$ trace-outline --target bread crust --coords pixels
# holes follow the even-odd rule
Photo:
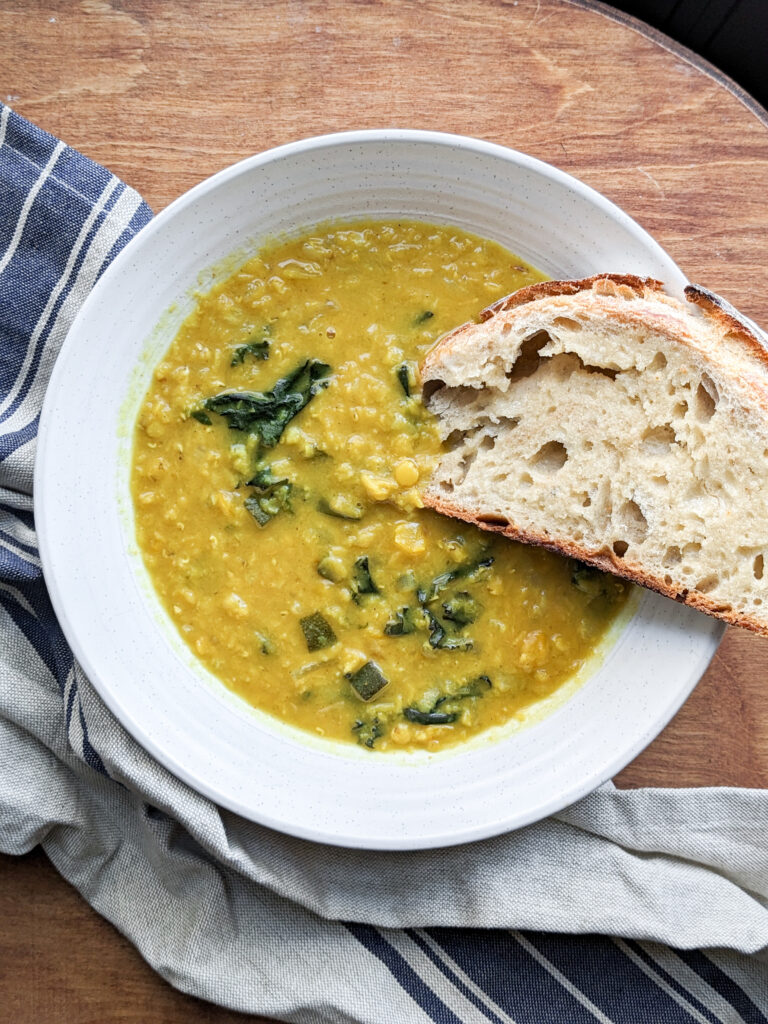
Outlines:
[[[572,296],[580,292],[599,290],[601,284],[628,291],[638,298],[648,297],[657,298],[665,294],[663,284],[656,279],[627,274],[601,274],[578,280],[546,281],[526,286],[486,307],[479,314],[479,323],[485,323],[497,316],[539,300]],[[422,363],[421,375],[424,380],[437,362],[450,354],[451,350],[463,335],[475,329],[478,323],[469,321],[444,334],[426,355]],[[428,388],[426,398],[430,397]]]
[[[540,282],[523,288],[498,300],[481,311],[478,318],[483,323],[498,314],[540,299],[563,295],[571,296],[583,291],[593,290],[599,282],[610,282],[615,285],[629,289],[640,297],[658,297],[665,294],[663,283],[653,278],[627,274],[598,274],[584,279]],[[755,324],[719,295],[699,285],[689,284],[683,289],[687,301],[698,308],[705,317],[732,339],[741,343],[768,368],[768,340]]]
[[[539,299],[563,295],[573,295],[583,291],[592,290],[597,282],[605,281],[628,288],[640,297],[648,293],[664,292],[663,283],[653,278],[642,278],[636,275],[622,274],[599,274],[588,278],[573,280],[558,280],[546,281],[523,287],[515,292],[498,300],[481,311],[478,320],[485,322],[497,314]]]
[[[504,525],[484,520],[479,512],[471,513],[439,497],[427,493],[422,496],[425,506],[441,514],[464,521],[486,531],[500,534],[512,540],[543,548],[557,554],[573,558],[654,591],[662,595],[723,620],[730,624],[744,627],[762,636],[768,636],[768,628],[752,616],[727,609],[698,592],[677,589],[646,573],[638,566],[626,563],[609,549],[598,552],[589,551],[573,541],[555,541],[544,533],[523,530],[512,523]]]
[[[742,345],[768,369],[768,341],[755,325],[741,314],[729,303],[715,293],[698,285],[689,285],[684,289],[687,300],[698,307],[712,322],[732,340]]]
[[[627,274],[610,274],[606,273],[576,280],[545,281],[524,287],[484,308],[477,318],[484,323],[499,315],[521,306],[541,300],[562,296],[572,296],[580,292],[599,291],[603,282],[619,289],[627,289],[639,298],[668,299],[663,283],[653,278]],[[717,294],[699,285],[690,284],[683,290],[688,303],[696,307],[703,318],[725,339],[736,344],[760,363],[763,368],[768,369],[768,339],[758,327]],[[468,321],[442,336],[423,361],[422,376],[427,376],[432,366],[449,351],[453,344],[462,335],[477,325]],[[674,307],[685,309],[672,300]]]

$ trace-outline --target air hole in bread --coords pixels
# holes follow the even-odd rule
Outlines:
[[[464,443],[466,436],[466,432],[458,429],[451,432],[446,438],[444,443],[447,450],[452,451],[460,447]]]
[[[558,316],[553,321],[553,326],[563,329],[577,331],[581,330],[582,325],[579,321],[563,316]]]
[[[491,451],[495,446],[497,437],[495,435],[485,434],[479,444],[479,449],[486,451]]]
[[[684,401],[681,401],[674,406],[672,413],[672,419],[683,419],[688,411],[688,403]]]
[[[435,393],[445,386],[445,382],[438,379],[433,379],[425,382],[422,391],[422,399],[425,404],[428,403]]]
[[[530,376],[536,371],[541,360],[540,351],[552,340],[546,331],[539,331],[523,341],[517,358],[506,374],[510,381],[514,382]]]
[[[592,502],[590,495],[588,493],[584,493],[582,499],[581,503],[582,507],[587,508],[591,506]]]
[[[700,593],[707,593],[715,589],[720,581],[718,576],[715,574],[710,574],[702,579],[695,585],[694,589]]]
[[[553,474],[562,468],[567,460],[568,454],[566,447],[561,442],[553,440],[545,444],[533,455],[529,461],[539,472],[546,474]]]
[[[763,603],[761,598],[758,597],[753,599],[753,604],[756,606],[762,605],[762,603]]]
[[[680,548],[675,545],[668,547],[663,557],[662,563],[665,568],[670,568],[679,564],[682,560],[682,554]]]
[[[580,369],[585,372],[590,374],[603,376],[614,381],[620,371],[617,367],[606,367],[583,363],[585,362],[577,355],[574,358]]]
[[[670,569],[679,564],[683,559],[683,555],[677,545],[674,544],[665,551],[662,563],[666,569]]]
[[[661,487],[665,487],[669,485],[669,479],[664,475],[659,475],[657,476],[651,477],[651,482],[656,485]]]
[[[475,403],[478,397],[478,390],[468,386],[458,386],[451,389],[451,399],[457,408],[464,408]],[[485,423],[489,422],[486,418]]]
[[[705,497],[707,492],[702,480],[697,477],[693,477],[689,483],[685,493],[685,499],[695,499]]]
[[[501,332],[501,336],[506,337],[512,330],[512,322],[506,322],[502,325]]]
[[[711,419],[715,412],[719,399],[719,392],[714,382],[707,374],[703,374],[695,395],[695,407],[696,417],[699,422],[706,422]]]
[[[618,511],[618,520],[624,534],[631,541],[635,543],[642,543],[647,536],[648,524],[645,516],[637,503],[632,500],[627,500]]]
[[[527,487],[533,485],[533,479],[529,473],[523,473],[520,478],[520,484]]]
[[[585,451],[590,451],[594,448],[593,442],[592,442],[588,440],[584,442],[583,447]]]
[[[506,528],[509,524],[508,520],[503,516],[490,513],[477,515],[477,522],[490,526]]]
[[[624,557],[629,547],[629,545],[626,541],[622,540],[618,540],[613,543],[613,551],[616,556],[620,558]]]
[[[697,542],[690,542],[684,546],[682,552],[683,557],[691,557],[699,554],[701,550],[701,544]]]
[[[648,369],[652,371],[662,371],[667,365],[667,360],[663,352],[657,352],[650,364],[649,363]]]
[[[753,575],[756,580],[762,580],[764,573],[764,558],[763,554],[758,554],[753,561]]]
[[[472,465],[476,459],[478,454],[477,449],[473,449],[463,456],[458,465],[454,480],[455,484],[460,485],[464,482]]]
[[[645,432],[642,439],[643,448],[650,454],[657,455],[661,455],[669,451],[672,444],[677,440],[675,432],[671,424],[664,424],[652,428]]]
[[[673,581],[671,576],[667,574],[667,575],[664,576],[664,582],[667,586],[671,585]]]
[[[486,421],[488,425],[509,430],[516,428],[520,422],[520,417],[494,416],[493,419]]]

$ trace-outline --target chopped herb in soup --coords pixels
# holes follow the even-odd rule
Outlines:
[[[317,228],[297,239],[272,243],[199,299],[156,371],[137,420],[132,481],[138,540],[156,590],[188,646],[208,668],[249,703],[293,725],[328,739],[358,743],[367,750],[440,749],[524,715],[526,709],[556,692],[589,658],[626,599],[627,585],[544,551],[511,542],[423,509],[419,492],[442,448],[434,419],[421,403],[418,365],[435,339],[503,295],[543,277],[500,246],[452,228],[410,222],[370,222]]]

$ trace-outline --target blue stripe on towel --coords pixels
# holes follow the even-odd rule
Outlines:
[[[429,1016],[437,1024],[467,1024],[449,1009],[436,995],[385,937],[386,931],[366,925],[352,923],[345,926],[364,947],[384,964],[398,983]]]
[[[581,935],[578,942],[566,941],[560,936],[544,933],[525,932],[520,935],[548,963],[574,986],[615,1024],[635,1024],[639,1021],[657,1021],[664,1024],[690,1024],[691,1016],[686,1010],[658,985],[610,939],[601,936]]]
[[[627,940],[621,943],[634,953],[646,966],[651,975],[658,978],[658,982],[666,986],[689,1004],[691,1009],[713,1024],[721,1024],[718,1016],[714,1013],[689,989],[680,983],[673,975],[669,973],[659,960],[653,957],[637,941]]]
[[[768,965],[766,965],[763,975],[764,998],[762,1007],[758,1007],[752,999],[723,971],[705,954],[696,950],[677,950],[677,956],[701,977],[709,985],[725,999],[726,999],[748,1024],[768,1024]]]
[[[506,1024],[508,1017],[499,1015],[489,1003],[488,1000],[479,995],[469,987],[461,977],[452,967],[434,948],[425,938],[424,933],[410,929],[406,932],[444,975],[469,1002],[473,1003],[486,1019],[495,1024]]]
[[[91,743],[88,735],[88,731],[82,707],[79,707],[79,718],[82,731],[82,752],[83,758],[88,765],[102,775],[108,775],[106,768],[100,756]]]
[[[566,1021],[570,1024],[594,1024],[595,1016],[556,980],[552,974],[516,942],[512,934],[502,931],[429,929],[428,933],[459,968],[518,1024],[541,1024],[542,1020]]]
[[[0,603],[35,650],[48,669],[63,695],[66,677],[73,664],[73,657],[53,613],[42,579],[19,586],[0,586]],[[4,583],[7,578],[4,573],[0,578]]]

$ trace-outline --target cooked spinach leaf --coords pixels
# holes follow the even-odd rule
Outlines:
[[[406,397],[411,397],[417,387],[417,379],[415,367],[413,363],[405,362],[396,367],[396,377]]]
[[[253,488],[251,493],[244,501],[244,506],[262,528],[273,518],[282,511],[291,509],[290,499],[292,488],[292,484],[287,478],[275,479],[269,466],[264,466],[259,468],[254,476],[247,484]]]
[[[329,623],[318,611],[310,615],[300,619],[300,626],[304,635],[308,651],[312,652],[332,646],[338,639]]]
[[[356,603],[360,603],[362,598],[368,595],[379,594],[380,592],[372,577],[369,566],[369,560],[367,555],[356,559],[353,567],[352,582],[353,599]]]
[[[415,632],[417,627],[413,617],[413,610],[406,606],[395,613],[394,619],[387,622],[384,627],[384,633],[388,636],[402,636],[411,634]]]
[[[194,409],[190,411],[190,416],[202,424],[207,425],[212,425],[212,421],[205,411],[198,409]]]
[[[426,707],[423,701],[421,707],[408,706],[403,711],[403,715],[407,720],[424,725],[440,725],[451,724],[457,720],[461,712],[460,702],[464,700],[473,699],[483,696],[492,686],[491,679],[485,675],[481,675],[470,680],[459,687],[437,697]]]
[[[230,429],[249,433],[258,437],[262,447],[271,448],[277,444],[288,423],[300,412],[319,391],[328,385],[332,367],[316,359],[308,359],[286,377],[279,379],[270,391],[258,392],[245,392],[229,391],[211,397],[203,401],[202,408],[225,418]]]
[[[361,698],[366,701],[370,700],[380,692],[389,682],[383,674],[377,664],[369,660],[359,669],[352,673],[346,673],[345,677],[350,683]]]
[[[465,683],[456,690],[447,695],[447,699],[452,700],[456,700],[479,697],[484,695],[493,685],[491,679],[487,675],[481,674]]]
[[[478,601],[467,591],[460,591],[454,595],[442,604],[444,618],[461,627],[475,622],[481,611],[481,607]]]
[[[422,609],[428,619],[429,639],[429,645],[435,649],[461,651],[472,650],[474,641],[469,637],[455,636],[449,636],[445,626],[426,605],[422,605]]]
[[[494,561],[492,556],[482,553],[479,558],[449,570],[434,578],[429,585],[416,588],[417,610],[407,606],[395,612],[394,617],[384,625],[384,634],[390,636],[401,636],[413,633],[425,624],[429,633],[429,645],[435,649],[453,651],[472,651],[474,644],[472,638],[459,635],[460,630],[477,619],[482,610],[481,604],[467,591],[459,591],[444,602],[442,608],[445,621],[429,606],[445,588],[457,580],[474,577],[477,573],[489,567]],[[412,575],[409,584],[413,585]]]
[[[410,721],[418,724],[427,725],[441,725],[454,723],[458,716],[458,712],[453,712],[447,713],[434,711],[424,712],[410,706],[403,710],[404,717]]]
[[[444,589],[457,580],[472,577],[483,569],[490,567],[494,561],[494,556],[483,553],[477,560],[463,564],[448,570],[434,578],[428,588],[419,588],[418,595],[420,603],[427,604],[434,600]]]
[[[270,342],[266,339],[255,340],[242,344],[235,349],[232,356],[230,364],[233,367],[244,363],[247,356],[251,356],[256,360],[267,360],[269,355]]]
[[[356,733],[358,742],[369,749],[373,749],[376,740],[384,735],[384,727],[377,715],[369,719],[358,719],[352,727],[352,731]]]
[[[424,310],[416,316],[413,322],[414,326],[419,326],[425,323],[430,319],[434,317],[434,312],[430,310]]]

